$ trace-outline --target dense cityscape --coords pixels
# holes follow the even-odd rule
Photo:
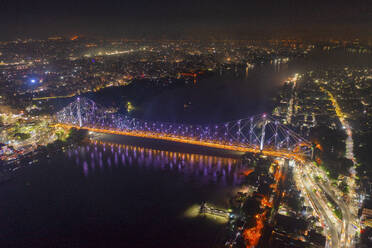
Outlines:
[[[174,38],[173,31],[165,35],[134,38],[136,34],[105,36],[79,33],[51,32],[45,27],[47,33],[30,38],[7,31],[9,38],[0,40],[0,160],[1,226],[0,244],[4,247],[227,247],[231,248],[278,247],[372,247],[372,155],[372,40],[363,35],[346,38],[317,37],[309,39],[292,31],[294,35],[272,35],[232,38]],[[354,13],[365,15],[369,5],[365,3]],[[310,19],[308,11],[302,10],[306,18]],[[305,5],[298,4],[297,8],[306,9]]]

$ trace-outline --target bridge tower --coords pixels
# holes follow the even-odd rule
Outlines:
[[[238,120],[237,125],[238,123],[238,133],[237,131],[238,137],[238,142],[240,142],[241,128],[241,120]]]
[[[266,119],[266,115],[263,116],[264,122],[264,123],[262,127],[261,134],[260,149],[261,153],[264,147],[265,135],[265,133],[266,125],[268,124],[268,120]]]
[[[278,148],[277,144],[278,132],[278,125],[279,123],[276,119],[275,123],[275,127],[274,142],[274,146],[276,150]]]
[[[254,130],[253,121],[253,117],[251,117],[250,120],[250,124],[249,139],[249,144],[252,145],[252,136],[254,131],[253,128]]]
[[[77,112],[79,124],[79,127],[82,127],[82,123],[81,108],[80,103],[80,99],[78,96],[77,101]]]

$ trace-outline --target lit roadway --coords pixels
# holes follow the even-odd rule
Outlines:
[[[331,186],[329,184],[325,186],[321,183],[319,185],[323,191],[333,199],[340,208],[342,213],[343,221],[342,219],[341,239],[343,243],[343,247],[348,247],[351,241],[350,240],[349,232],[350,222],[350,212],[348,211],[346,206],[344,202],[342,201],[338,201],[337,197],[333,194],[334,193],[327,188]]]
[[[350,207],[342,200],[340,200],[332,190],[329,189],[335,188],[333,186],[329,184],[329,182],[324,180],[320,180],[318,184],[319,187],[338,205],[341,210],[343,219],[342,221],[341,234],[341,239],[343,243],[343,247],[350,247],[353,245],[352,242],[353,237],[355,233],[355,229],[353,227],[352,219],[353,219],[352,215],[350,211]],[[317,168],[312,167],[314,166],[309,166],[308,169],[310,169],[309,173],[313,175],[317,175],[321,174],[321,171]]]
[[[316,183],[313,179],[314,176],[322,175],[324,178],[324,173],[310,163],[306,163],[301,166],[295,168],[297,175],[296,180],[306,192],[309,199],[318,215],[324,220],[328,228],[326,231],[327,242],[326,247],[353,247],[353,237],[355,233],[355,229],[353,227],[353,217],[348,206],[343,201],[338,199],[338,198],[332,189],[335,188],[327,182],[320,180]],[[342,214],[342,220],[338,219],[331,208],[327,205],[328,201],[326,195],[332,199],[338,206],[341,210]]]
[[[349,206],[345,204],[344,200],[338,200],[333,191],[328,189],[333,187],[327,182],[323,182],[324,186],[322,186],[323,190],[333,199],[340,208],[342,212],[343,218],[343,226],[344,230],[343,237],[345,239],[346,247],[352,246],[353,237],[355,234],[355,230],[353,227],[353,223],[358,223],[358,219],[356,217],[356,213],[358,208],[354,198],[355,196],[355,167],[351,167],[349,171],[352,175],[348,183],[349,187]],[[347,135],[346,141],[346,158],[351,159],[355,164],[355,160],[353,152],[353,146],[352,129],[347,120],[346,121],[347,115],[343,112],[336,99],[330,91],[325,89],[326,88],[321,87],[321,90],[327,94],[335,110],[337,116],[341,124]],[[317,173],[321,174],[318,168]],[[352,204],[354,200],[354,207]],[[353,211],[354,215],[350,212]],[[312,169],[315,170],[315,168]]]
[[[314,192],[318,187],[314,183],[309,177],[307,172],[302,168],[296,168],[298,171],[296,180],[299,182],[303,189],[305,189],[307,195],[315,211],[316,211],[320,218],[324,220],[327,227],[326,227],[325,231],[325,235],[327,239],[326,243],[326,247],[336,247],[338,248],[340,243],[338,231],[334,221],[329,217],[334,215],[333,214],[328,207],[326,202],[323,198],[319,193],[319,191]]]

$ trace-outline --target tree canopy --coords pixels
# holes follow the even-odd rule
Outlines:
[[[344,175],[348,175],[349,168],[353,166],[353,162],[345,157],[346,147],[345,142],[347,135],[343,130],[336,129],[332,129],[328,127],[324,126],[319,126],[312,129],[310,133],[310,139],[315,145],[315,149],[314,153],[315,157],[315,161],[319,164],[324,167],[330,177],[336,179],[340,174]]]

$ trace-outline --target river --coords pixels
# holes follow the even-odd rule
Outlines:
[[[182,79],[177,81],[169,86],[159,87],[157,83],[144,79],[135,81],[128,86],[115,87],[107,88],[95,93],[90,93],[86,96],[105,106],[112,106],[123,107],[129,100],[136,109],[129,114],[135,117],[147,120],[197,124],[210,123],[217,123],[240,119],[247,118],[253,115],[264,113],[271,113],[275,98],[280,88],[288,77],[293,75],[297,72],[298,66],[294,64],[272,64],[257,65],[253,68],[247,68],[243,66],[225,66],[215,72],[208,72],[199,76],[195,84],[190,79],[188,84],[184,84]]]
[[[228,207],[228,199],[240,184],[242,166],[239,159],[225,157],[167,151],[136,146],[107,143],[91,143],[56,154],[52,159],[41,159],[39,163],[24,169],[14,179],[0,186],[0,210],[1,226],[0,241],[3,247],[210,247],[217,242],[222,242],[218,238],[224,231],[225,226],[217,221],[187,214],[190,208],[204,201],[211,202],[221,207]]]
[[[153,142],[135,143],[124,140],[117,142],[108,139],[105,143],[91,143],[58,153],[50,159],[44,158],[32,166],[21,169],[18,176],[0,186],[0,247],[205,247],[212,247],[217,243],[221,243],[226,226],[217,220],[195,216],[195,206],[205,201],[226,209],[229,198],[240,188],[243,166],[235,154],[225,154],[169,144],[160,146]],[[123,103],[133,101],[136,108],[132,115],[143,119],[195,123],[213,123],[238,119],[265,112],[271,113],[274,98],[285,79],[296,72],[296,65],[265,64],[256,66],[252,69],[242,68],[225,68],[206,76],[200,76],[195,84],[184,87],[172,87],[152,93],[137,85],[111,88],[90,95],[93,99],[103,103]]]
[[[104,144],[92,143],[56,154],[50,159],[42,159],[32,166],[21,169],[18,176],[0,186],[0,239],[1,247],[195,247],[212,247],[217,243],[221,244],[226,225],[217,220],[195,216],[195,209],[204,201],[223,208],[228,208],[228,200],[240,187],[242,166],[236,154],[225,154],[169,144],[160,146],[150,142],[138,143],[128,142],[124,139],[116,144],[109,140]],[[153,94],[147,94],[131,99],[132,91],[126,87],[106,89],[92,96],[96,100],[108,99],[114,102],[133,100],[138,105],[134,115],[145,119],[197,123],[209,123],[237,119],[264,112],[271,112],[273,98],[282,83],[293,71],[286,65],[267,64],[250,69],[238,68],[226,68],[211,75],[199,77],[196,85],[172,88]]]

